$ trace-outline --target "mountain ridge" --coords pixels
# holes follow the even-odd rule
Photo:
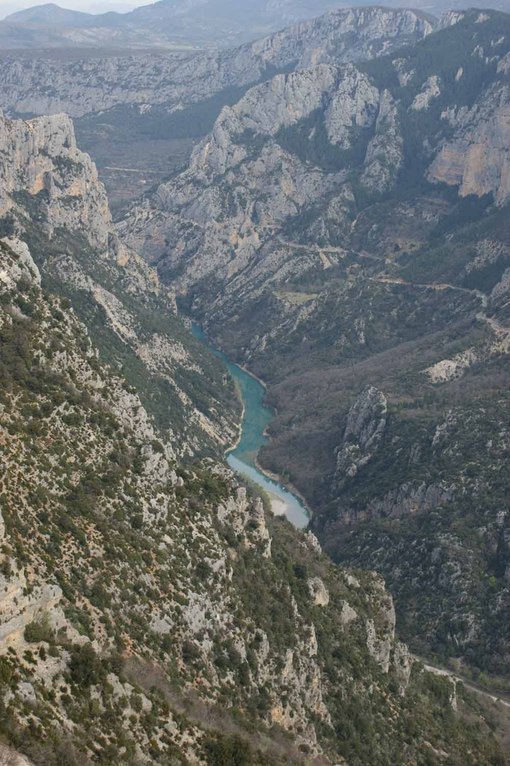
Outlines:
[[[163,374],[187,391],[196,378],[182,381],[188,360],[212,386],[203,392],[212,417],[213,395],[220,399],[224,418],[232,396],[218,362],[208,358],[176,320],[163,325],[163,305],[170,312],[171,296],[159,303],[157,277],[114,238],[107,210],[96,202],[105,196],[89,159],[77,149],[68,116],[56,116],[28,121],[0,120],[2,197],[0,260],[1,341],[0,432],[3,465],[0,506],[0,740],[27,756],[34,766],[108,766],[241,763],[245,766],[404,763],[420,758],[438,764],[446,752],[455,766],[493,766],[503,758],[485,717],[463,689],[422,669],[395,635],[395,608],[380,576],[338,568],[322,553],[315,535],[294,530],[285,520],[272,518],[259,498],[240,484],[212,449],[204,431],[196,433],[197,398],[162,424],[147,393],[152,367],[148,356],[141,380],[133,375],[133,347],[140,353],[147,321],[152,320],[148,346],[171,351],[174,365]],[[87,182],[74,199],[71,193],[85,178]],[[104,308],[97,320],[95,304]]]
[[[271,441],[259,456],[264,466],[294,483],[315,509],[312,526],[329,552],[338,560],[383,571],[396,595],[398,612],[411,645],[470,666],[472,671],[508,676],[508,644],[504,627],[509,548],[506,516],[497,515],[507,489],[492,477],[502,471],[507,456],[505,419],[509,353],[507,185],[509,16],[496,12],[473,11],[450,16],[440,30],[386,57],[340,66],[323,64],[277,76],[247,91],[240,101],[223,109],[212,132],[195,147],[189,164],[119,223],[119,233],[156,265],[162,279],[176,286],[180,305],[200,321],[218,344],[268,383],[270,400],[278,413],[271,427]],[[481,436],[474,449],[469,446],[470,429]]]

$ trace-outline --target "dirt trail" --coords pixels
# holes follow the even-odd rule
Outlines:
[[[510,709],[510,694],[501,693],[497,690],[489,690],[449,670],[433,665],[421,658],[414,657],[423,664],[426,670],[436,675],[445,676],[458,683],[462,683],[468,690],[491,700],[491,701],[499,703],[505,707]]]
[[[404,280],[400,278],[395,278],[382,276],[380,277],[369,277],[368,280],[384,284],[388,284],[403,285],[421,289],[429,289],[439,291],[451,290],[475,296],[481,301],[483,307],[487,309],[488,305],[489,297],[481,291],[474,289],[470,289],[461,287],[447,283],[417,283]]]
[[[381,263],[381,259],[378,257],[364,251],[360,252],[340,247],[330,246],[320,247],[317,245],[307,245],[295,242],[291,242],[286,240],[281,237],[277,237],[277,240],[281,245],[293,250],[304,250],[320,257],[330,254],[337,254],[345,257],[350,254],[355,255],[358,257]]]

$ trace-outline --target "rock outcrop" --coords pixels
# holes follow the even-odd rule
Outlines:
[[[366,389],[358,398],[349,411],[343,438],[343,444],[336,449],[336,461],[335,482],[339,487],[347,480],[354,477],[362,467],[368,463],[378,448],[385,431],[387,419],[387,400],[383,393],[373,386]]]
[[[48,114],[64,111],[74,117],[126,104],[150,107],[166,103],[170,109],[201,100],[230,87],[247,86],[267,77],[268,73],[303,68],[321,63],[336,64],[367,59],[423,38],[433,30],[434,20],[412,10],[374,8],[337,9],[319,18],[304,22],[252,43],[227,51],[194,55],[173,53],[87,59],[76,62],[43,59],[17,58],[0,62],[0,103],[5,110],[21,114]]]
[[[453,137],[445,142],[429,169],[429,177],[435,181],[458,187],[461,196],[492,194],[498,205],[505,205],[510,200],[510,160],[508,148],[510,133],[510,90],[508,84],[498,83],[490,87],[484,97],[469,110],[467,107],[445,111],[443,118],[453,130]]]
[[[108,247],[108,235],[113,228],[104,187],[99,181],[96,169],[89,156],[81,152],[77,147],[72,123],[68,116],[61,114],[26,121],[11,121],[0,117],[0,175],[2,188],[0,195],[0,216],[5,217],[16,205],[15,195],[24,195],[25,199],[38,196],[43,201],[39,208],[44,211],[47,235],[51,238],[55,228],[86,231],[90,244],[104,250]]]
[[[76,304],[86,314],[95,313],[96,330],[103,334],[105,349],[120,344],[117,351],[130,368],[141,364],[167,401],[166,410],[185,413],[181,449],[189,453],[201,450],[204,444],[225,445],[232,441],[236,426],[235,401],[224,407],[229,395],[219,364],[214,374],[219,384],[218,392],[224,403],[204,412],[196,406],[197,378],[209,364],[199,344],[193,350],[187,349],[187,332],[180,322],[171,316],[174,305],[174,296],[161,286],[155,272],[133,251],[120,242],[114,230],[105,189],[89,156],[77,148],[72,122],[65,114],[25,121],[0,118],[0,226],[9,236],[8,243],[20,256],[22,263],[28,241],[36,243],[35,251],[39,253],[38,266],[31,262],[38,275],[39,268],[59,283],[64,294],[75,296]],[[136,405],[125,391],[118,403],[118,414],[124,420],[136,417]],[[154,312],[154,316],[170,315],[156,326],[147,321],[147,310]],[[166,416],[167,426],[171,430],[171,417]]]

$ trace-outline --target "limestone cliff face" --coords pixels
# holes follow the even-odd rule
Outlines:
[[[305,158],[287,148],[286,135],[292,135],[308,120],[318,120],[317,131],[323,131],[332,152],[350,154],[360,136],[373,135],[367,166],[367,180],[375,172],[381,156],[381,142],[391,126],[394,136],[394,169],[399,167],[399,150],[394,109],[387,95],[380,111],[381,95],[366,76],[352,65],[341,68],[326,64],[286,75],[278,75],[271,80],[250,90],[235,106],[224,108],[211,134],[195,148],[188,170],[171,182],[160,187],[152,203],[133,210],[119,228],[123,241],[144,254],[149,261],[158,259],[165,270],[179,267],[183,286],[213,273],[216,279],[231,279],[243,270],[245,281],[253,279],[257,284],[266,265],[266,276],[276,277],[290,256],[288,246],[273,236],[275,227],[281,232],[286,222],[323,200],[328,200],[333,212],[324,214],[340,229],[349,218],[353,197],[346,167],[339,163],[338,169],[308,163]],[[381,187],[394,182],[395,174],[388,163]],[[298,259],[294,258],[295,273],[299,270]],[[315,131],[311,124],[309,131],[311,137]],[[262,259],[255,254],[265,252]]]
[[[206,442],[209,446],[229,444],[234,438],[236,426],[235,401],[226,384],[220,367],[212,372],[202,350],[187,348],[187,331],[173,315],[175,309],[173,294],[162,287],[154,271],[134,252],[121,243],[114,231],[105,189],[89,156],[77,148],[72,122],[65,114],[25,121],[0,118],[0,220],[3,232],[9,235],[10,246],[21,253],[27,242],[35,243],[39,268],[59,283],[63,292],[75,300],[104,339],[103,353],[111,354],[112,343],[120,357],[130,356],[130,365],[140,366],[160,390],[159,394],[167,403],[158,407],[163,412],[169,431],[173,430],[173,418],[178,411],[184,415],[180,429],[181,449],[190,453],[201,450]],[[217,391],[225,400],[209,407],[207,413],[197,403],[204,393],[197,394],[197,389],[206,386],[196,380],[206,380],[212,374],[220,385]],[[127,391],[118,405],[119,412],[124,410],[123,420],[130,420],[136,408]],[[147,318],[151,312],[163,317],[157,328]]]
[[[435,181],[458,187],[460,196],[474,195],[479,196],[492,193],[498,205],[506,204],[510,198],[510,90],[508,84],[499,83],[491,87],[480,102],[474,105],[471,109],[463,108],[448,110],[443,113],[442,118],[454,130],[453,137],[445,142],[429,169],[429,177]]]
[[[99,181],[96,169],[89,156],[81,152],[77,147],[72,123],[67,115],[62,114],[27,121],[0,119],[0,178],[1,182],[0,203],[0,216],[3,217],[18,206],[16,195],[42,199],[43,203],[40,208],[44,213],[47,232],[50,237],[56,228],[87,231],[87,237],[93,246],[106,250],[108,245],[108,235],[112,228],[110,213],[104,187]]]
[[[336,482],[340,484],[356,475],[360,469],[368,463],[378,448],[386,428],[387,416],[387,400],[383,393],[373,386],[366,389],[358,398],[351,408],[348,414],[342,444],[336,449]]]
[[[320,63],[339,63],[362,60],[386,53],[398,47],[421,39],[433,30],[433,21],[412,10],[378,8],[339,9],[311,21],[306,21],[258,41],[224,52],[192,56],[179,54],[161,54],[86,60],[72,63],[47,60],[13,59],[0,62],[0,102],[3,108],[22,114],[46,114],[64,111],[74,116],[111,108],[121,104],[153,105],[168,104],[169,108],[203,99],[230,86],[248,85],[266,77],[267,71],[301,68]]]
[[[195,149],[187,169],[157,189],[157,193],[132,209],[118,229],[123,240],[158,264],[159,274],[196,298],[195,306],[222,324],[243,309],[248,299],[256,301],[269,285],[278,287],[310,270],[332,267],[345,253],[358,250],[360,241],[370,249],[377,236],[377,224],[360,237],[356,232],[368,225],[367,206],[385,197],[397,196],[401,183],[418,184],[424,199],[430,182],[457,187],[460,197],[493,193],[498,206],[506,203],[508,197],[507,118],[507,37],[495,37],[498,19],[474,12],[452,15],[437,32],[422,39],[411,52],[391,53],[384,66],[347,64],[341,65],[323,51],[299,60],[306,68],[278,75],[248,90],[237,103],[222,110],[211,133]],[[447,73],[438,71],[433,54],[435,38],[453,52]],[[372,10],[355,14],[367,24],[381,24],[386,17]],[[456,41],[469,32],[470,48]],[[340,14],[345,24],[352,16]]]

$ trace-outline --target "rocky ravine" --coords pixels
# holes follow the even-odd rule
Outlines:
[[[509,675],[505,611],[508,600],[508,535],[505,509],[507,445],[510,241],[507,221],[510,189],[507,168],[510,22],[507,14],[471,12],[446,16],[440,29],[412,47],[375,61],[341,66],[322,64],[271,79],[249,90],[234,106],[224,108],[211,133],[195,149],[188,168],[164,185],[120,224],[120,235],[156,265],[161,276],[180,290],[179,300],[202,321],[218,343],[270,384],[269,395],[278,412],[271,445],[260,458],[269,469],[289,476],[316,509],[315,529],[335,558],[385,572],[397,597],[397,608],[410,641],[419,634],[419,651],[437,652],[499,675]],[[347,429],[348,413],[370,385],[387,401],[385,430],[373,416],[374,442]]]
[[[340,569],[322,554],[317,539],[265,514],[261,501],[236,484],[228,468],[212,460],[183,464],[180,457],[194,423],[194,409],[173,412],[172,429],[162,427],[145,402],[148,375],[138,389],[128,377],[133,363],[118,364],[115,345],[105,357],[105,341],[119,336],[107,322],[124,323],[123,310],[134,312],[136,329],[145,316],[137,306],[137,276],[147,276],[130,252],[132,271],[125,272],[87,239],[87,230],[74,228],[61,238],[67,196],[51,200],[46,193],[32,192],[19,181],[9,200],[0,249],[1,344],[0,433],[2,467],[0,489],[0,737],[39,765],[75,764],[219,764],[237,759],[246,764],[345,764],[441,762],[445,752],[454,765],[502,763],[483,718],[463,695],[455,696],[452,683],[425,672],[395,637],[395,611],[379,576]],[[94,311],[85,311],[75,271],[92,265],[95,282],[86,294],[89,308],[109,277],[122,301],[99,332]],[[57,136],[68,123],[55,121],[40,159],[41,141],[28,159],[61,188],[72,169],[58,174],[58,158],[73,146],[71,133],[62,142]],[[4,128],[13,147],[2,172],[16,167],[28,131],[36,134],[50,123],[8,123]],[[160,307],[148,292],[144,311]],[[74,210],[70,224],[83,219]],[[197,444],[208,446],[203,432]]]

